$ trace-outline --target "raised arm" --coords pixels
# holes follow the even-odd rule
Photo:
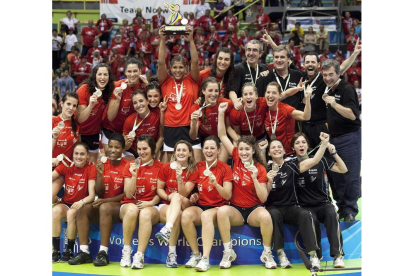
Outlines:
[[[218,118],[218,136],[221,142],[222,142],[229,154],[233,154],[232,153],[234,147],[232,143],[228,137],[227,136],[225,122],[225,117],[224,119],[226,108],[227,110],[228,103],[221,103],[218,110],[219,111]]]
[[[195,140],[197,137],[199,126],[199,116],[201,112],[202,111],[196,110],[191,115],[190,128],[189,135],[192,140]]]
[[[348,70],[362,50],[362,46],[360,45],[359,38],[358,38],[355,46],[354,51],[340,66],[340,75],[342,75]]]
[[[157,75],[159,82],[160,83],[164,82],[168,75],[167,67],[165,62],[166,56],[166,47],[165,42],[166,44],[165,37],[165,25],[164,25],[160,27],[159,32],[160,38],[160,42],[158,50],[159,51],[158,60],[158,64]]]
[[[346,173],[348,170],[345,163],[344,162],[337,153],[337,152],[334,145],[329,143],[328,145],[328,149],[331,155],[335,160],[335,164],[329,169],[332,171],[338,173]]]
[[[308,170],[314,166],[319,163],[324,154],[326,149],[329,142],[329,135],[325,133],[321,132],[320,134],[320,138],[322,142],[318,150],[314,156],[315,157],[306,159],[300,163],[300,173],[302,173]]]
[[[292,117],[296,120],[306,121],[310,119],[311,117],[311,108],[310,97],[312,93],[312,87],[309,85],[306,90],[305,103],[305,107],[303,113],[302,111],[294,110],[292,113]]]
[[[188,35],[187,39],[189,40],[190,44],[191,67],[191,75],[192,79],[196,82],[198,82],[199,78],[199,61],[198,52],[194,42],[193,34],[193,30],[192,26],[188,25],[186,26],[186,30],[188,33]]]

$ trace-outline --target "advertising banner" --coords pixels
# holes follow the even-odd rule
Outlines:
[[[315,17],[287,17],[287,25],[286,27],[288,31],[289,31],[294,28],[295,28],[295,24],[296,22],[300,22],[301,24],[301,28],[306,32],[307,32],[309,27],[313,27],[314,32],[319,31],[319,27],[320,25],[324,25],[324,29],[327,31],[337,31],[336,24],[337,26],[336,18],[335,16],[329,17],[319,17],[313,16]]]

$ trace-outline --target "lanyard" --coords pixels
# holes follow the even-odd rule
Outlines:
[[[249,70],[250,75],[252,79],[252,82],[255,86],[256,84],[256,79],[257,81],[259,71],[258,64],[256,66],[256,76],[255,80],[253,80],[253,76],[252,76],[250,67],[248,62],[246,62],[247,64],[247,66]]]
[[[276,135],[275,134],[277,128],[278,118],[277,120],[278,116],[279,108],[277,108],[277,113],[275,118],[275,122],[274,126],[272,123],[272,119],[271,115],[270,110],[268,111],[269,113],[271,127],[272,131],[272,135]]]
[[[219,91],[221,91],[222,86],[224,78],[224,77],[223,75],[221,82],[219,84]]]
[[[310,84],[310,87],[312,87],[314,83],[315,83],[318,78],[320,74],[320,72],[318,72],[318,74],[315,78]],[[303,90],[305,94],[306,87],[306,84],[304,84],[304,90]]]
[[[331,87],[326,87],[325,90],[324,94],[327,94],[337,83],[341,81],[340,77]]]
[[[137,119],[139,115],[137,114],[134,122],[134,126],[132,131],[135,132],[146,118],[149,116],[150,112],[149,110],[148,112],[144,118],[140,121],[138,125],[136,125]]]
[[[177,103],[180,103],[181,101],[182,92],[183,88],[183,83],[182,81],[180,89],[178,92],[177,84],[175,80],[174,79],[176,93]]]
[[[217,158],[209,167],[206,160],[206,166],[207,170],[211,170],[209,169],[214,166],[217,162]]]
[[[285,84],[285,86],[284,90],[280,82],[279,78],[275,72],[274,70],[274,74],[277,81],[282,90],[282,92],[285,92],[287,87],[289,83],[290,77],[290,73],[288,76],[287,80]]]
[[[245,108],[244,106],[244,111],[246,116],[247,122],[248,120],[248,124],[249,130],[252,136],[253,136],[253,131],[255,122],[256,114],[256,107],[255,110],[255,114],[254,112],[252,127],[250,123],[249,116],[248,116]]]
[[[57,156],[57,160],[61,162],[67,167],[72,167],[74,165],[74,161],[73,163],[65,154],[61,154]],[[65,159],[71,164],[69,165],[65,162]]]

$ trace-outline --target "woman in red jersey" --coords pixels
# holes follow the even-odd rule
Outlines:
[[[167,267],[178,267],[176,249],[176,245],[180,231],[181,211],[187,208],[191,205],[189,198],[199,177],[192,147],[189,141],[181,140],[176,143],[170,163],[163,164],[158,175],[157,189],[157,193],[161,199],[160,218],[160,222],[166,225],[155,235],[159,239],[169,243],[169,251],[166,262]]]
[[[151,77],[148,84],[146,88],[146,92],[149,106],[150,110],[156,113],[160,114],[159,104],[161,103],[162,99],[162,95],[161,88],[158,82],[153,80],[157,78]]]
[[[190,110],[192,105],[198,96],[199,65],[198,64],[198,54],[193,37],[193,30],[191,26],[186,26],[187,38],[190,42],[191,70],[189,74],[185,75],[186,62],[181,55],[174,57],[170,62],[171,75],[169,76],[165,60],[166,56],[166,48],[165,26],[161,26],[159,31],[160,39],[158,65],[157,75],[162,91],[162,95],[169,98],[167,109],[165,113],[164,142],[163,150],[168,156],[168,160],[170,160],[175,144],[182,139],[191,142],[196,158],[201,160],[201,145],[198,136],[195,141],[189,137],[190,121]]]
[[[94,67],[90,78],[88,79],[78,88],[77,93],[79,97],[79,104],[77,108],[76,118],[79,125],[79,131],[82,141],[88,144],[90,161],[92,162],[96,162],[99,152],[99,134],[101,127],[101,123],[104,112],[109,100],[109,98],[114,88],[114,81],[109,66],[103,63],[102,63]]]
[[[190,207],[184,210],[182,214],[181,223],[183,231],[192,251],[190,259],[185,265],[187,267],[194,267],[199,271],[207,271],[210,266],[209,261],[209,257],[214,237],[214,227],[217,226],[217,211],[219,207],[227,204],[232,194],[232,188],[233,174],[230,167],[225,163],[218,159],[220,151],[220,140],[215,136],[209,136],[204,140],[203,147],[203,154],[206,161],[202,161],[196,164],[199,173],[198,186],[198,190],[199,194],[194,194],[198,199],[195,206]],[[196,225],[202,225],[203,255],[200,254],[197,242],[197,238]]]
[[[125,74],[127,78],[120,80],[115,83],[115,88],[111,96],[102,121],[102,143],[106,151],[108,142],[107,136],[108,138],[112,132],[122,133],[124,122],[128,116],[135,112],[134,111],[131,96],[136,89],[145,90],[147,83],[146,78],[141,76],[142,62],[135,58],[129,58],[125,64]],[[124,151],[123,155],[128,160],[133,160],[134,158],[132,153]],[[126,144],[131,143],[134,138],[130,137],[126,140]]]
[[[122,135],[118,133],[113,133],[110,138],[107,151],[108,157],[104,156],[98,162],[96,166],[97,174],[95,189],[98,198],[92,204],[86,204],[83,208],[78,211],[76,222],[79,238],[80,250],[78,254],[67,263],[74,265],[93,262],[95,266],[104,266],[109,263],[108,250],[110,236],[113,222],[120,222],[119,217],[120,202],[124,196],[123,187],[124,186],[122,174],[127,161],[121,157],[125,145],[125,141]],[[100,237],[101,244],[97,255],[94,262],[88,246],[88,237],[90,229],[90,221],[99,221]]]
[[[271,139],[276,139],[276,138],[282,142],[287,155],[293,154],[293,150],[290,146],[290,142],[295,132],[295,120],[309,120],[311,115],[310,95],[312,95],[312,87],[309,85],[306,91],[304,111],[299,111],[287,104],[280,102],[281,98],[281,90],[279,84],[276,82],[271,82],[266,86],[265,98],[267,106],[264,123],[267,134]]]
[[[88,162],[88,147],[84,142],[79,142],[74,145],[73,159],[73,163],[60,163],[52,173],[52,182],[60,177],[64,177],[65,188],[63,198],[54,205],[52,211],[52,239],[53,245],[52,262],[68,262],[73,256],[73,252],[76,236],[76,218],[78,210],[82,208],[87,204],[93,202],[95,195],[95,180],[97,179],[95,166]],[[67,221],[67,226],[68,246],[61,257],[60,249],[61,221]],[[56,197],[57,191],[53,191],[52,197]]]
[[[217,213],[217,218],[218,226],[224,247],[224,254],[219,268],[231,268],[231,262],[235,260],[237,256],[231,245],[231,237],[230,232],[231,226],[239,226],[247,223],[252,226],[259,227],[262,235],[264,250],[260,258],[261,261],[265,263],[265,267],[271,269],[276,269],[276,264],[270,251],[273,227],[271,217],[269,213],[263,206],[267,199],[268,195],[266,170],[264,166],[264,161],[260,160],[255,144],[255,139],[251,136],[242,136],[237,142],[236,148],[227,136],[224,121],[224,114],[228,105],[227,103],[221,103],[219,109],[218,132],[221,141],[232,156],[234,162],[233,169],[233,178],[234,176],[232,195],[230,199],[230,206],[224,206],[220,207]]]
[[[138,137],[137,148],[139,158],[125,167],[123,175],[125,183],[124,189],[125,193],[125,197],[121,203],[120,217],[123,224],[123,232],[124,246],[122,252],[122,257],[120,263],[121,267],[130,267],[134,269],[139,269],[144,267],[144,253],[146,249],[153,226],[159,222],[159,217],[158,204],[160,199],[157,193],[157,177],[162,164],[158,161],[154,159],[156,146],[152,136],[145,134]],[[132,252],[131,243],[132,237],[138,221],[139,226],[138,235],[138,250],[133,257],[133,261],[131,266],[131,256]]]

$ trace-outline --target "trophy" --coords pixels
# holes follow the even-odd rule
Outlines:
[[[188,22],[188,20],[181,15],[179,11],[181,7],[177,4],[172,4],[164,3],[164,7],[168,9],[171,12],[169,25],[168,23],[167,25],[166,23],[165,30],[166,35],[182,35],[186,34],[186,26]],[[176,25],[177,23],[181,25]]]

